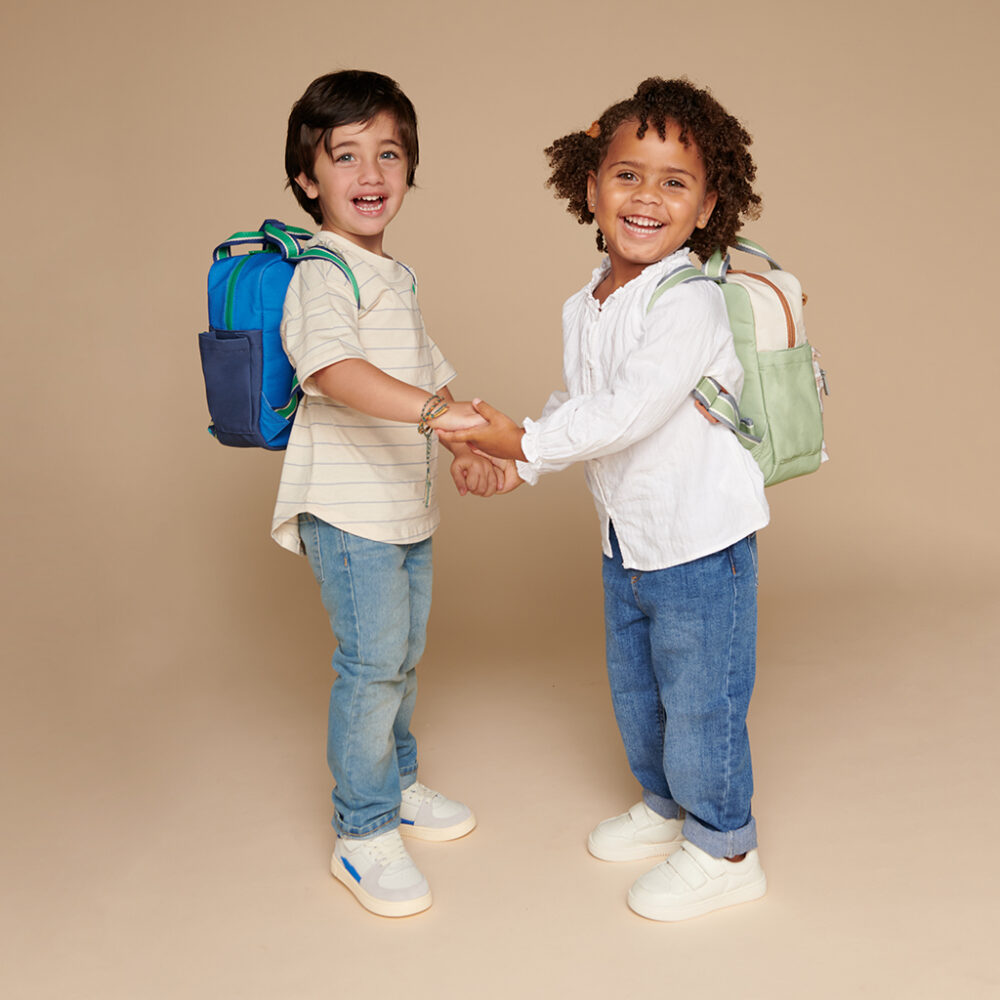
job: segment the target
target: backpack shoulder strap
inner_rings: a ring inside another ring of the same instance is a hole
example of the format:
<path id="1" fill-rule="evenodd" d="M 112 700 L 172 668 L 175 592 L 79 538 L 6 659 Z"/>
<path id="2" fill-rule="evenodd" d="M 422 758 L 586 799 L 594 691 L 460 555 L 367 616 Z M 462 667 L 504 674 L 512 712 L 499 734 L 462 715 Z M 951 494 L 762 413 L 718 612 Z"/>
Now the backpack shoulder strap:
<path id="1" fill-rule="evenodd" d="M 360 291 L 356 280 L 350 267 L 341 255 L 326 247 L 314 246 L 286 258 L 292 263 L 298 263 L 305 260 L 314 259 L 322 259 L 334 264 L 344 275 L 351 285 L 357 307 L 361 309 Z"/>
<path id="2" fill-rule="evenodd" d="M 703 376 L 691 394 L 701 408 L 751 446 L 761 442 L 762 437 L 755 434 L 754 422 L 750 418 L 741 416 L 738 402 L 734 396 L 724 388 L 718 380 L 711 376 Z"/>
<path id="3" fill-rule="evenodd" d="M 701 271 L 690 265 L 686 265 L 662 277 L 655 287 L 646 308 L 646 315 L 650 312 L 654 305 L 664 293 L 682 283 L 697 280 L 714 280 Z"/>

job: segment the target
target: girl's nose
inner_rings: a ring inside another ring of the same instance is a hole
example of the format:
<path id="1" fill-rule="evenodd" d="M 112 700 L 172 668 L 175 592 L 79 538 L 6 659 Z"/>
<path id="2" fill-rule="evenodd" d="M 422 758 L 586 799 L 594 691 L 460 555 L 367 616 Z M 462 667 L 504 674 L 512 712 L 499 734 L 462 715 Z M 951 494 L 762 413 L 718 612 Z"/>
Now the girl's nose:
<path id="1" fill-rule="evenodd" d="M 662 193 L 658 184 L 654 181 L 649 181 L 642 184 L 637 190 L 637 195 L 639 199 L 645 202 L 659 202 Z"/>

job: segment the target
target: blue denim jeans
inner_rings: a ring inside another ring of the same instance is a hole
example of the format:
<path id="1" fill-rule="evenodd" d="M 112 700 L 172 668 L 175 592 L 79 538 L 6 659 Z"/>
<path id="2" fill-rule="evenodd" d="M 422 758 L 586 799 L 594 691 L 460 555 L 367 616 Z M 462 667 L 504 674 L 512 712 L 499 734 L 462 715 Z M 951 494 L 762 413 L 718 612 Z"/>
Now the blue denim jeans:
<path id="1" fill-rule="evenodd" d="M 608 674 L 614 710 L 632 772 L 640 783 L 647 806 L 668 819 L 684 815 L 684 837 L 716 858 L 737 855 L 756 847 L 756 826 L 750 810 L 753 783 L 746 717 L 755 677 L 757 564 L 756 540 L 754 534 L 717 553 L 663 570 L 641 572 L 623 567 L 621 552 L 612 527 L 613 556 L 603 559 Z"/>
<path id="2" fill-rule="evenodd" d="M 327 751 L 328 763 L 335 782 L 333 824 L 340 835 L 364 838 L 399 826 L 400 792 L 416 780 L 418 746 L 409 728 L 417 691 L 416 666 L 423 652 L 431 600 L 432 576 L 431 539 L 403 545 L 371 541 L 335 528 L 310 514 L 299 514 L 299 531 L 338 645 L 331 662 L 337 673 L 330 696 Z"/>

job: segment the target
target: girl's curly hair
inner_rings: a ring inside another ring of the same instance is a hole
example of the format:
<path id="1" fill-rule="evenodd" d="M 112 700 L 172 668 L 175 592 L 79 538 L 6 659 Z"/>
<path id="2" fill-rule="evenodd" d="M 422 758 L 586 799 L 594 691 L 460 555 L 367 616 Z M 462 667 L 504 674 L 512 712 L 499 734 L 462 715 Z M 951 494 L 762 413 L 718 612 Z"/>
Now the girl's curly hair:
<path id="1" fill-rule="evenodd" d="M 761 197 L 751 188 L 757 170 L 748 148 L 753 139 L 734 116 L 729 115 L 707 90 L 697 88 L 684 78 L 667 81 L 653 76 L 640 84 L 633 97 L 609 107 L 589 130 L 571 133 L 557 140 L 545 150 L 552 172 L 545 186 L 553 188 L 557 197 L 568 199 L 567 209 L 582 224 L 590 224 L 595 218 L 587 203 L 587 177 L 590 172 L 596 173 L 618 128 L 626 122 L 637 122 L 637 136 L 641 139 L 651 125 L 664 140 L 668 123 L 675 123 L 680 128 L 680 140 L 686 145 L 693 141 L 699 150 L 706 168 L 707 190 L 717 192 L 717 203 L 705 229 L 695 229 L 686 245 L 704 260 L 716 249 L 732 246 L 744 221 L 760 216 Z M 603 234 L 597 229 L 597 248 L 605 250 Z"/>

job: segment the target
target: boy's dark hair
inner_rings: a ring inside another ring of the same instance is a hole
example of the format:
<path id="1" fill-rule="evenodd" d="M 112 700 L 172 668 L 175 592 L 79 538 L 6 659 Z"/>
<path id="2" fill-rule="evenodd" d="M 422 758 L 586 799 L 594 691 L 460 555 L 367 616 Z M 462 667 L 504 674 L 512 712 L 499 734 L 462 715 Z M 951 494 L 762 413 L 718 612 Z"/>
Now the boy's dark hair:
<path id="1" fill-rule="evenodd" d="M 419 156 L 416 114 L 413 105 L 393 79 L 381 74 L 367 71 L 345 70 L 322 76 L 313 81 L 293 107 L 289 116 L 285 153 L 287 184 L 304 210 L 318 223 L 323 223 L 318 199 L 310 199 L 295 180 L 302 172 L 313 181 L 315 159 L 321 144 L 329 155 L 332 130 L 338 126 L 367 122 L 384 111 L 395 118 L 407 160 L 407 186 L 412 187 Z"/>
<path id="2" fill-rule="evenodd" d="M 638 121 L 637 137 L 642 138 L 651 125 L 663 140 L 668 122 L 680 127 L 680 140 L 686 145 L 693 140 L 700 152 L 706 169 L 707 190 L 717 192 L 718 200 L 706 228 L 694 230 L 686 245 L 704 260 L 716 249 L 732 246 L 744 221 L 759 217 L 761 200 L 751 187 L 757 171 L 748 149 L 752 140 L 746 129 L 705 90 L 697 88 L 684 78 L 667 81 L 655 76 L 642 82 L 632 98 L 609 107 L 589 130 L 572 133 L 556 140 L 545 152 L 552 170 L 547 186 L 554 188 L 557 197 L 568 199 L 567 210 L 585 225 L 595 220 L 587 204 L 587 179 L 589 171 L 597 172 L 615 132 L 625 122 Z M 603 235 L 597 230 L 597 249 L 605 250 Z"/>

